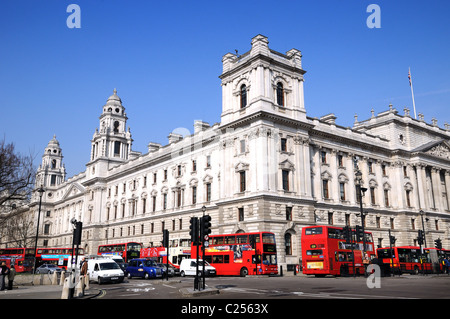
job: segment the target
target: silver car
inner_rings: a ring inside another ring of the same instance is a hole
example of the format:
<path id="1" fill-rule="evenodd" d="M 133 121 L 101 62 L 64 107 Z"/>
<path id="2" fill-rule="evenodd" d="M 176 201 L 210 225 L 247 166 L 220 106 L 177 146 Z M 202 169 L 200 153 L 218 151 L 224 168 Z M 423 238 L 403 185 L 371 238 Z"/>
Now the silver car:
<path id="1" fill-rule="evenodd" d="M 36 274 L 52 274 L 55 272 L 61 272 L 63 269 L 53 264 L 44 264 L 42 265 L 36 269 Z"/>

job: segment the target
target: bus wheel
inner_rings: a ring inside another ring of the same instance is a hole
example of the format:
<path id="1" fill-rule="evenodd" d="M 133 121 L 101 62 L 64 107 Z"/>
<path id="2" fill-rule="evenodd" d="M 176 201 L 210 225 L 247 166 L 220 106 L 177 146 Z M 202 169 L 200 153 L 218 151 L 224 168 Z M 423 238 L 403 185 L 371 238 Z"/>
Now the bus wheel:
<path id="1" fill-rule="evenodd" d="M 246 277 L 248 274 L 248 269 L 244 267 L 242 268 L 241 268 L 240 272 L 240 276 L 242 277 Z"/>
<path id="2" fill-rule="evenodd" d="M 419 269 L 416 265 L 414 268 L 413 274 L 418 275 L 419 273 Z"/>

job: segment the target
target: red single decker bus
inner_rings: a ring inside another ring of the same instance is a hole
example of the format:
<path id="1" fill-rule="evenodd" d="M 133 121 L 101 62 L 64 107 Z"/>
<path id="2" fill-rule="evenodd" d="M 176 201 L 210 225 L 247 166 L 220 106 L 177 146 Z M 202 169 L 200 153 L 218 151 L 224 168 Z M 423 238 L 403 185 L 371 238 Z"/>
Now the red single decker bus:
<path id="1" fill-rule="evenodd" d="M 363 260 L 363 240 L 350 243 L 345 242 L 343 228 L 330 226 L 309 226 L 303 228 L 301 240 L 303 273 L 309 275 L 321 276 L 330 275 L 336 275 L 365 274 L 365 266 Z M 372 235 L 370 232 L 365 232 L 365 251 L 369 260 L 375 257 L 375 253 Z"/>
<path id="2" fill-rule="evenodd" d="M 126 264 L 130 260 L 134 258 L 140 258 L 140 252 L 142 248 L 142 244 L 135 242 L 126 242 L 128 243 L 111 244 L 103 245 L 99 245 L 98 250 L 98 255 L 117 255 L 123 258 L 123 259 Z"/>
<path id="3" fill-rule="evenodd" d="M 392 251 L 389 247 L 385 248 L 378 248 L 377 251 L 378 258 L 385 264 L 388 264 L 394 273 L 407 273 L 416 274 L 424 272 L 427 273 L 431 273 L 433 268 L 430 257 L 430 250 L 427 248 L 421 252 L 420 247 L 412 246 L 402 246 L 400 247 L 392 247 Z"/>
<path id="4" fill-rule="evenodd" d="M 44 247 L 46 248 L 38 248 L 36 255 L 36 268 L 44 264 L 53 264 L 63 269 L 67 270 L 67 266 L 71 259 L 72 253 L 72 248 L 50 248 Z M 84 248 L 78 248 L 78 257 L 80 261 L 84 253 Z M 75 248 L 73 255 L 75 258 L 76 252 Z"/>
<path id="5" fill-rule="evenodd" d="M 199 256 L 203 259 L 216 268 L 216 275 L 238 275 L 242 276 L 251 275 L 263 275 L 278 274 L 275 234 L 267 232 L 255 232 L 253 233 L 243 233 L 219 235 L 209 235 L 208 246 L 205 246 L 205 257 L 202 258 L 202 246 L 199 247 Z M 197 254 L 197 246 L 191 245 L 191 258 L 196 258 Z"/>
<path id="6" fill-rule="evenodd" d="M 0 263 L 4 261 L 8 267 L 14 266 L 17 273 L 26 272 L 31 272 L 33 267 L 34 259 L 34 248 L 4 248 L 0 250 Z"/>

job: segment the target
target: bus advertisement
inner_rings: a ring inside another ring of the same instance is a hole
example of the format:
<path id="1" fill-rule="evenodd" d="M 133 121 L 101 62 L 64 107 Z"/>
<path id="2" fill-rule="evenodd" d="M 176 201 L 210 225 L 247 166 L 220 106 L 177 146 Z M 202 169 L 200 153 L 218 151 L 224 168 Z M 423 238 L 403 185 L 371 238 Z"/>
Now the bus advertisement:
<path id="1" fill-rule="evenodd" d="M 218 275 L 238 275 L 242 276 L 251 275 L 263 275 L 278 274 L 276 245 L 275 240 L 275 234 L 267 232 L 255 232 L 253 233 L 243 233 L 219 235 L 210 235 L 205 248 L 205 256 L 202 258 L 202 246 L 199 247 L 199 257 L 207 261 L 212 266 L 216 269 Z M 191 258 L 196 258 L 197 254 L 197 246 L 191 245 Z"/>
<path id="2" fill-rule="evenodd" d="M 321 276 L 330 275 L 341 276 L 339 275 L 361 274 L 365 274 L 365 269 L 370 260 L 374 258 L 375 254 L 372 234 L 369 232 L 365 232 L 365 247 L 363 247 L 363 240 L 357 241 L 352 239 L 352 243 L 346 243 L 344 236 L 343 228 L 330 226 L 309 226 L 302 229 L 301 245 L 302 249 L 302 261 L 303 273 L 309 275 Z M 366 259 L 363 253 L 367 254 Z"/>
<path id="3" fill-rule="evenodd" d="M 43 264 L 53 264 L 66 270 L 68 263 L 71 259 L 72 253 L 72 248 L 38 248 L 36 255 L 36 268 Z M 84 248 L 78 248 L 78 258 L 82 257 L 84 254 Z M 74 256 L 76 255 L 76 251 L 74 249 Z"/>
<path id="4" fill-rule="evenodd" d="M 111 244 L 103 245 L 99 245 L 97 255 L 101 256 L 102 255 L 117 255 L 123 258 L 124 262 L 128 263 L 131 259 L 140 257 L 140 252 L 142 248 L 142 244 L 135 242 L 126 242 L 128 243 Z"/>
<path id="5" fill-rule="evenodd" d="M 412 274 L 425 273 L 431 273 L 433 269 L 430 256 L 430 250 L 427 248 L 421 251 L 420 247 L 412 246 L 399 246 L 401 247 L 383 248 L 378 248 L 377 251 L 378 259 L 384 264 L 388 264 L 394 273 L 408 273 Z"/>
<path id="6" fill-rule="evenodd" d="M 0 262 L 5 262 L 8 267 L 14 266 L 16 271 L 16 272 L 20 273 L 25 272 L 31 272 L 33 266 L 35 253 L 33 248 L 2 248 L 0 251 Z"/>
<path id="7" fill-rule="evenodd" d="M 169 264 L 177 268 L 179 268 L 182 260 L 186 258 L 191 258 L 191 247 L 169 247 Z M 142 248 L 140 254 L 140 258 L 155 258 L 159 264 L 160 263 L 167 264 L 167 252 L 165 247 L 149 247 L 147 248 Z"/>

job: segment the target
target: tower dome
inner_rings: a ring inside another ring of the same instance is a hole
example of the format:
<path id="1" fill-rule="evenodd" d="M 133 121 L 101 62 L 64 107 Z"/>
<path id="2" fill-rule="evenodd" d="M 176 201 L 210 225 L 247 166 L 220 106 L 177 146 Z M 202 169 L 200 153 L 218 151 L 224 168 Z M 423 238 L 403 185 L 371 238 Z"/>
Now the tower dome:
<path id="1" fill-rule="evenodd" d="M 120 98 L 117 94 L 117 90 L 115 89 L 114 88 L 113 94 L 107 100 L 107 105 L 122 105 L 122 102 Z"/>

